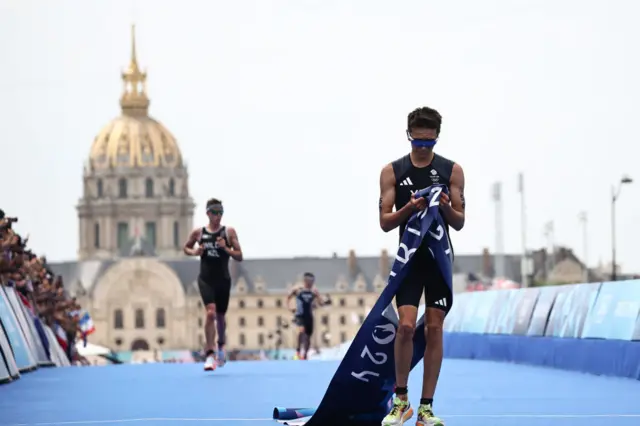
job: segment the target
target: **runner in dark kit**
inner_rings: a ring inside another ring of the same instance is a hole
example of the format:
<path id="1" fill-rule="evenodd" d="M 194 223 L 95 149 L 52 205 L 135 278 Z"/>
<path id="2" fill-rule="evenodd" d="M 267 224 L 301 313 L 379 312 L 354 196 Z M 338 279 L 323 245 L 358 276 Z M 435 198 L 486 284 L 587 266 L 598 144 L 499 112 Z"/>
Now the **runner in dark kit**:
<path id="1" fill-rule="evenodd" d="M 201 257 L 198 281 L 199 290 L 206 310 L 205 332 L 206 346 L 206 359 L 204 367 L 205 371 L 215 370 L 216 365 L 223 366 L 226 359 L 224 350 L 226 326 L 225 316 L 229 304 L 231 285 L 231 281 L 228 264 L 230 257 L 239 262 L 243 260 L 243 256 L 236 231 L 231 227 L 221 226 L 221 220 L 223 213 L 223 206 L 221 201 L 214 198 L 207 201 L 206 210 L 209 221 L 207 226 L 193 230 L 184 246 L 184 252 L 188 255 Z M 216 355 L 214 348 L 216 337 L 216 327 L 218 336 L 218 351 Z M 197 242 L 198 247 L 194 248 Z"/>
<path id="2" fill-rule="evenodd" d="M 296 308 L 292 309 L 295 314 L 295 324 L 299 327 L 297 351 L 296 355 L 298 359 L 307 359 L 308 354 L 314 329 L 314 320 L 313 313 L 314 303 L 322 304 L 319 292 L 314 288 L 315 276 L 308 272 L 304 274 L 304 287 L 293 289 L 287 297 L 287 304 L 289 304 L 291 299 L 295 298 L 296 302 Z M 301 348 L 305 351 L 301 354 Z"/>
<path id="3" fill-rule="evenodd" d="M 413 336 L 416 326 L 418 307 L 424 290 L 426 301 L 426 317 L 425 328 L 427 344 L 424 356 L 424 372 L 421 398 L 416 426 L 442 426 L 444 422 L 433 414 L 433 399 L 443 358 L 443 323 L 452 303 L 452 294 L 427 246 L 424 242 L 414 254 L 409 270 L 395 297 L 399 316 L 399 326 L 395 344 L 396 384 L 394 405 L 382 422 L 383 426 L 403 425 L 413 414 L 408 398 L 407 384 L 413 352 Z M 434 153 L 433 148 L 440 134 L 442 117 L 435 109 L 424 107 L 415 110 L 408 115 L 407 135 L 412 145 L 410 153 L 384 167 L 380 178 L 381 196 L 379 202 L 381 227 L 386 233 L 400 226 L 400 239 L 408 220 L 413 213 L 426 208 L 425 198 L 415 199 L 414 192 L 434 184 L 442 184 L 448 187 L 450 196 L 443 193 L 440 200 L 440 212 L 447 226 L 446 235 L 450 245 L 449 227 L 458 231 L 463 228 L 465 220 L 464 173 L 459 165 Z"/>

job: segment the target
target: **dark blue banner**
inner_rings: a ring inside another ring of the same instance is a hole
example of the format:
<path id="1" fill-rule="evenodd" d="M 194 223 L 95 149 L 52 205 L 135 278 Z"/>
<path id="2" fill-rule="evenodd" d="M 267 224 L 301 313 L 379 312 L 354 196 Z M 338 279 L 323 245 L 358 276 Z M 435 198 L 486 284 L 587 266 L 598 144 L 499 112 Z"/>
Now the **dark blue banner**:
<path id="1" fill-rule="evenodd" d="M 409 268 L 413 254 L 423 242 L 428 245 L 450 287 L 452 279 L 450 249 L 439 210 L 439 200 L 441 193 L 447 189 L 441 185 L 435 185 L 415 194 L 427 197 L 428 208 L 412 216 L 405 229 L 387 285 L 361 327 L 350 346 L 330 383 L 321 403 L 306 426 L 349 425 L 372 425 L 379 426 L 390 408 L 395 382 L 394 344 L 398 322 L 396 313 L 391 303 Z M 412 368 L 422 359 L 426 347 L 423 316 L 419 321 L 414 336 L 414 356 L 412 362 Z"/>
<path id="2" fill-rule="evenodd" d="M 528 336 L 544 336 L 549 318 L 559 287 L 551 286 L 553 287 L 540 287 L 537 301 L 533 313 L 527 333 Z"/>

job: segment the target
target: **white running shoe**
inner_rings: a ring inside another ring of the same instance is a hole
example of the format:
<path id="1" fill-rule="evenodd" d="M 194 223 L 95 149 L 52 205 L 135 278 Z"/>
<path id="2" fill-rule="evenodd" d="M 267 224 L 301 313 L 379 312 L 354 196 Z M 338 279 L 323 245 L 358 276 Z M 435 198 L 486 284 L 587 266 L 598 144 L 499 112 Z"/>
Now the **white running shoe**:
<path id="1" fill-rule="evenodd" d="M 216 360 L 213 354 L 209 354 L 206 358 L 204 366 L 204 370 L 207 371 L 214 371 L 216 368 L 216 364 L 217 366 Z"/>

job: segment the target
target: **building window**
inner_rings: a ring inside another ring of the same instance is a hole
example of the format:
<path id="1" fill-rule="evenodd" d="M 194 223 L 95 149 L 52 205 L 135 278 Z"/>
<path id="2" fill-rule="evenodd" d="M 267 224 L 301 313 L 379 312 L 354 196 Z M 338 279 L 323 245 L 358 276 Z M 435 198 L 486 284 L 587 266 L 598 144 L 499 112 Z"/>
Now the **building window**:
<path id="1" fill-rule="evenodd" d="M 260 315 L 257 319 L 257 325 L 261 327 L 264 326 L 264 318 L 261 316 Z"/>
<path id="2" fill-rule="evenodd" d="M 282 306 L 282 300 L 280 299 L 276 299 L 276 306 L 277 308 L 281 308 Z"/>
<path id="3" fill-rule="evenodd" d="M 156 223 L 154 222 L 146 222 L 145 225 L 145 238 L 152 246 L 154 249 L 156 246 Z"/>
<path id="4" fill-rule="evenodd" d="M 323 315 L 321 319 L 321 320 L 322 325 L 326 325 L 325 326 L 329 324 L 329 317 L 327 315 Z"/>
<path id="5" fill-rule="evenodd" d="M 340 336 L 341 342 L 342 343 L 344 343 L 347 339 L 346 333 L 345 332 L 341 332 Z"/>
<path id="6" fill-rule="evenodd" d="M 117 241 L 118 249 L 123 249 L 126 245 L 129 239 L 129 227 L 128 223 L 124 222 L 120 222 L 117 226 Z"/>
<path id="7" fill-rule="evenodd" d="M 277 327 L 281 327 L 282 325 L 282 318 L 281 316 L 277 316 L 276 321 L 276 323 Z"/>
<path id="8" fill-rule="evenodd" d="M 202 328 L 203 324 L 203 321 L 201 317 L 199 317 L 198 320 L 198 327 L 201 328 Z"/>
<path id="9" fill-rule="evenodd" d="M 359 298 L 358 301 L 358 306 L 363 307 L 365 303 L 364 304 L 364 300 L 363 298 Z"/>
<path id="10" fill-rule="evenodd" d="M 244 300 L 240 300 L 238 303 L 239 308 L 245 308 L 245 304 Z"/>
<path id="11" fill-rule="evenodd" d="M 244 317 L 240 317 L 239 320 L 239 325 L 240 327 L 244 327 L 246 323 L 245 319 Z"/>
<path id="12" fill-rule="evenodd" d="M 103 196 L 103 192 L 104 188 L 103 187 L 103 183 L 102 179 L 98 179 L 97 182 L 97 196 L 98 198 L 102 198 Z"/>
<path id="13" fill-rule="evenodd" d="M 165 328 L 166 318 L 166 314 L 164 309 L 159 307 L 156 311 L 156 327 L 159 328 Z"/>
<path id="14" fill-rule="evenodd" d="M 173 243 L 175 248 L 180 248 L 180 241 L 179 226 L 179 222 L 175 221 L 173 225 Z"/>
<path id="15" fill-rule="evenodd" d="M 241 346 L 245 346 L 246 342 L 245 335 L 242 333 L 240 333 L 239 336 L 239 345 Z"/>
<path id="16" fill-rule="evenodd" d="M 345 325 L 346 323 L 346 317 L 343 315 L 341 315 L 340 318 L 340 323 L 341 325 Z"/>
<path id="17" fill-rule="evenodd" d="M 360 324 L 362 324 L 364 322 L 365 318 L 365 316 L 364 315 L 360 315 L 359 318 Z"/>
<path id="18" fill-rule="evenodd" d="M 257 302 L 257 306 L 258 308 L 262 308 L 263 306 L 263 301 L 260 299 L 258 299 Z"/>
<path id="19" fill-rule="evenodd" d="M 141 309 L 136 309 L 135 312 L 135 328 L 138 329 L 143 329 L 145 326 L 144 315 L 144 311 Z"/>
<path id="20" fill-rule="evenodd" d="M 341 307 L 345 307 L 346 305 L 346 300 L 344 298 L 340 298 L 342 299 L 339 299 L 339 304 Z"/>
<path id="21" fill-rule="evenodd" d="M 154 183 L 152 179 L 151 178 L 147 178 L 145 182 L 145 194 L 146 198 L 153 198 L 154 194 Z"/>
<path id="22" fill-rule="evenodd" d="M 198 337 L 199 345 L 202 346 L 204 345 L 204 336 L 201 334 L 199 334 Z"/>
<path id="23" fill-rule="evenodd" d="M 122 329 L 124 328 L 124 324 L 123 311 L 120 309 L 116 309 L 114 312 L 114 329 Z"/>
<path id="24" fill-rule="evenodd" d="M 96 248 L 96 249 L 100 248 L 100 225 L 97 223 L 95 223 L 94 226 L 94 248 Z"/>
<path id="25" fill-rule="evenodd" d="M 202 302 L 199 300 L 197 303 L 197 307 L 200 309 L 203 307 Z"/>
<path id="26" fill-rule="evenodd" d="M 174 196 L 175 194 L 175 182 L 173 178 L 172 177 L 169 181 L 169 189 L 168 187 L 169 196 Z"/>
<path id="27" fill-rule="evenodd" d="M 262 347 L 264 344 L 264 335 L 261 333 L 259 333 L 258 336 L 258 343 L 259 347 Z"/>
<path id="28" fill-rule="evenodd" d="M 118 184 L 119 190 L 118 192 L 119 198 L 126 198 L 127 196 L 127 180 L 123 178 L 120 178 Z"/>

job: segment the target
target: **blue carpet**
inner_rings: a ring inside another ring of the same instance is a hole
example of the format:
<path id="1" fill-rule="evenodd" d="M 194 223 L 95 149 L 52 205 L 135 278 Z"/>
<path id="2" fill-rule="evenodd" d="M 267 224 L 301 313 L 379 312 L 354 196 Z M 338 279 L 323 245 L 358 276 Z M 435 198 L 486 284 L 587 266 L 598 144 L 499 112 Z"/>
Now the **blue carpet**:
<path id="1" fill-rule="evenodd" d="M 147 426 L 193 424 L 245 426 L 278 425 L 271 418 L 273 406 L 314 407 L 318 405 L 337 366 L 338 362 L 234 362 L 210 374 L 203 372 L 200 364 L 162 364 L 128 365 L 87 368 L 50 368 L 26 374 L 16 382 L 0 386 L 0 425 L 106 425 L 127 424 Z M 640 381 L 596 376 L 543 368 L 491 362 L 447 359 L 444 364 L 435 406 L 436 412 L 444 418 L 448 426 L 474 426 L 478 424 L 497 426 L 536 426 L 540 425 L 581 426 L 612 424 L 619 426 L 636 426 L 640 424 Z M 409 388 L 412 402 L 418 404 L 422 371 L 419 366 L 413 373 Z M 413 425 L 415 418 L 407 424 Z"/>

